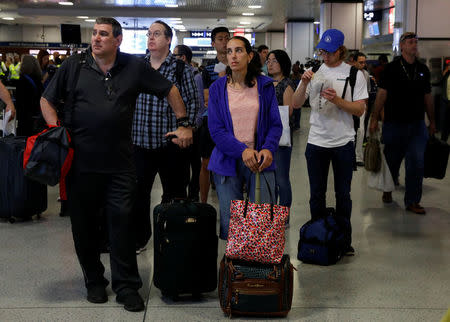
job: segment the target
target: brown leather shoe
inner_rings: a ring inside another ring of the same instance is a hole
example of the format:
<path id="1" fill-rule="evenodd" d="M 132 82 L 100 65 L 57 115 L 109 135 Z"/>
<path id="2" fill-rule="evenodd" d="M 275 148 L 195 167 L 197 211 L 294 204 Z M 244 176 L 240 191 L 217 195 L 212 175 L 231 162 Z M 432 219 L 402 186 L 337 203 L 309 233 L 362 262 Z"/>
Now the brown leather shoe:
<path id="1" fill-rule="evenodd" d="M 392 203 L 392 192 L 383 192 L 382 201 L 385 203 Z"/>
<path id="2" fill-rule="evenodd" d="M 413 204 L 406 207 L 407 212 L 408 211 L 410 211 L 416 214 L 418 214 L 425 215 L 426 213 L 425 209 L 418 204 Z"/>

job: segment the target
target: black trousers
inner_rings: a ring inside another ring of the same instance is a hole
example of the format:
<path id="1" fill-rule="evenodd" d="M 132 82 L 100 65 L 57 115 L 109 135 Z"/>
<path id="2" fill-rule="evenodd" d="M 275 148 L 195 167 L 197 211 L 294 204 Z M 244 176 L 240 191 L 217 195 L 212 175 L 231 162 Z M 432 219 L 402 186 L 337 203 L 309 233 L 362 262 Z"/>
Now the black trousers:
<path id="1" fill-rule="evenodd" d="M 189 183 L 190 171 L 189 149 L 182 149 L 173 143 L 167 146 L 156 149 L 146 149 L 135 146 L 134 154 L 137 172 L 137 199 L 133 213 L 136 238 L 136 242 L 138 246 L 143 246 L 147 244 L 151 236 L 150 201 L 150 195 L 156 174 L 159 174 L 163 190 L 162 203 L 170 202 L 174 198 L 187 198 L 186 190 Z"/>
<path id="2" fill-rule="evenodd" d="M 136 187 L 136 177 L 133 171 L 129 173 L 103 174 L 95 173 L 70 173 L 68 189 L 68 203 L 75 249 L 83 272 L 86 288 L 96 285 L 107 285 L 108 281 L 104 276 L 105 269 L 100 260 L 99 244 L 101 239 L 99 226 L 102 225 L 99 221 L 102 207 L 105 216 L 110 245 L 110 257 L 112 288 L 114 292 L 118 293 L 125 288 L 139 289 L 142 285 L 138 270 L 135 249 L 135 241 L 131 215 L 135 199 Z"/>

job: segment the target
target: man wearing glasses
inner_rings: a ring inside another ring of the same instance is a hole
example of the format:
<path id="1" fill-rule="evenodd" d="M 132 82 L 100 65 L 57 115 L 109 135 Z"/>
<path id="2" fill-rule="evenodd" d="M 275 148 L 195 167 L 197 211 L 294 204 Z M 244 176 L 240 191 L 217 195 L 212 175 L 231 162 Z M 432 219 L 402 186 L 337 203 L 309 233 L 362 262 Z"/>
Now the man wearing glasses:
<path id="1" fill-rule="evenodd" d="M 312 220 L 327 215 L 326 204 L 327 180 L 330 164 L 332 164 L 336 202 L 336 219 L 346 234 L 346 247 L 344 251 L 346 255 L 354 255 L 354 250 L 351 244 L 351 234 L 352 230 L 350 220 L 352 208 L 352 201 L 350 197 L 350 192 L 353 170 L 353 164 L 355 155 L 354 146 L 355 135 L 353 115 L 360 117 L 365 111 L 365 101 L 368 97 L 366 82 L 362 73 L 358 71 L 353 92 L 347 82 L 352 67 L 344 62 L 348 52 L 344 44 L 344 35 L 340 30 L 330 29 L 324 32 L 317 48 L 324 62 L 315 73 L 310 68 L 303 74 L 300 82 L 293 96 L 293 108 L 302 106 L 308 96 L 311 104 L 310 125 L 310 130 L 305 154 L 306 158 L 310 185 L 310 208 Z"/>
<path id="2" fill-rule="evenodd" d="M 87 301 L 94 303 L 103 303 L 109 300 L 105 289 L 109 282 L 104 276 L 104 267 L 100 260 L 98 223 L 95 216 L 104 208 L 109 233 L 112 288 L 117 295 L 116 301 L 123 304 L 127 311 L 142 311 L 145 305 L 137 290 L 143 285 L 138 272 L 135 250 L 135 240 L 131 216 L 136 190 L 136 176 L 132 153 L 131 128 L 136 99 L 141 91 L 162 97 L 166 97 L 178 118 L 186 117 L 186 110 L 177 88 L 143 61 L 137 58 L 119 51 L 119 47 L 122 41 L 122 28 L 115 19 L 102 17 L 96 20 L 91 38 L 91 46 L 86 52 L 85 62 L 79 55 L 74 55 L 65 60 L 46 89 L 41 99 L 41 109 L 47 124 L 56 125 L 58 120 L 56 107 L 63 98 L 69 106 L 71 113 L 71 131 L 74 148 L 74 159 L 68 181 L 68 203 L 76 252 L 82 269 L 87 290 Z M 192 140 L 192 132 L 187 129 L 178 129 L 171 133 L 177 136 L 176 143 L 183 147 L 188 146 Z M 71 102 L 67 102 L 67 97 L 72 97 Z M 79 77 L 75 77 L 78 69 Z"/>
<path id="3" fill-rule="evenodd" d="M 156 70 L 164 77 L 176 85 L 180 92 L 186 108 L 186 114 L 181 118 L 173 112 L 173 108 L 170 101 L 165 98 L 151 94 L 141 94 L 138 98 L 133 122 L 132 135 L 135 148 L 134 152 L 137 172 L 138 191 L 134 214 L 136 222 L 137 253 L 141 252 L 145 247 L 151 236 L 150 205 L 150 194 L 155 177 L 158 172 L 163 188 L 162 203 L 170 202 L 174 198 L 186 198 L 190 176 L 189 149 L 185 149 L 191 144 L 179 145 L 167 139 L 166 133 L 177 130 L 187 132 L 192 136 L 192 129 L 199 106 L 199 100 L 192 70 L 170 52 L 170 47 L 173 35 L 172 29 L 165 22 L 158 20 L 149 27 L 147 35 L 147 46 L 149 53 L 145 59 L 147 64 Z M 179 66 L 181 62 L 181 77 L 176 77 L 180 71 Z"/>
<path id="4" fill-rule="evenodd" d="M 405 158 L 405 189 L 404 202 L 406 210 L 414 213 L 423 215 L 427 212 L 420 204 L 422 193 L 422 186 L 424 170 L 424 154 L 429 134 L 433 135 L 435 131 L 435 125 L 433 101 L 431 93 L 430 74 L 427 66 L 418 61 L 417 56 L 418 51 L 417 46 L 418 42 L 416 34 L 411 32 L 406 32 L 400 38 L 401 57 L 386 65 L 379 82 L 375 106 L 371 120 L 369 130 L 372 134 L 377 130 L 380 113 L 384 106 L 384 120 L 382 132 L 384 145 L 384 153 L 394 182 L 398 183 L 399 169 L 403 158 Z M 384 192 L 382 200 L 386 203 L 392 202 L 392 192 Z M 430 123 L 428 132 L 424 120 L 425 111 L 427 113 Z"/>

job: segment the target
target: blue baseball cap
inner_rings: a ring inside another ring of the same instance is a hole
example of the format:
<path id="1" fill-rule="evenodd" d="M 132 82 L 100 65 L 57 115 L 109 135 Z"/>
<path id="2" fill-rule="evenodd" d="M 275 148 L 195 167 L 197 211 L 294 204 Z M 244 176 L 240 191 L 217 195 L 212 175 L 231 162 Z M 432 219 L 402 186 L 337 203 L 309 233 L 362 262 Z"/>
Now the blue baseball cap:
<path id="1" fill-rule="evenodd" d="M 336 52 L 336 51 L 339 47 L 343 45 L 344 41 L 344 35 L 340 30 L 336 29 L 327 29 L 323 34 L 319 43 L 316 47 L 316 49 L 322 49 L 328 52 Z"/>

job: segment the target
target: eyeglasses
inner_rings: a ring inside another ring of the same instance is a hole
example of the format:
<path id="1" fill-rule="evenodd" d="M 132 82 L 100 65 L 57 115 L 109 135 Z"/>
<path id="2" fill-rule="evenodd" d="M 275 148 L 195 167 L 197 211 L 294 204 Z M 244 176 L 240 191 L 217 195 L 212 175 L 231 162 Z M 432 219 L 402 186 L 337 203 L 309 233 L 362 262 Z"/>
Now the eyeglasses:
<path id="1" fill-rule="evenodd" d="M 163 33 L 159 31 L 154 31 L 156 32 L 151 33 L 153 32 L 147 32 L 146 36 L 149 38 L 154 37 L 154 38 L 158 38 L 163 35 Z"/>
<path id="2" fill-rule="evenodd" d="M 321 56 L 328 56 L 333 55 L 337 52 L 335 51 L 336 52 L 331 52 L 321 49 L 318 51 L 318 55 Z"/>
<path id="3" fill-rule="evenodd" d="M 184 55 L 179 53 L 177 54 L 173 54 L 173 56 L 177 57 L 181 57 Z"/>
<path id="4" fill-rule="evenodd" d="M 277 63 L 279 62 L 275 59 L 271 59 L 273 60 L 267 60 L 266 63 L 267 65 L 275 63 Z"/>

